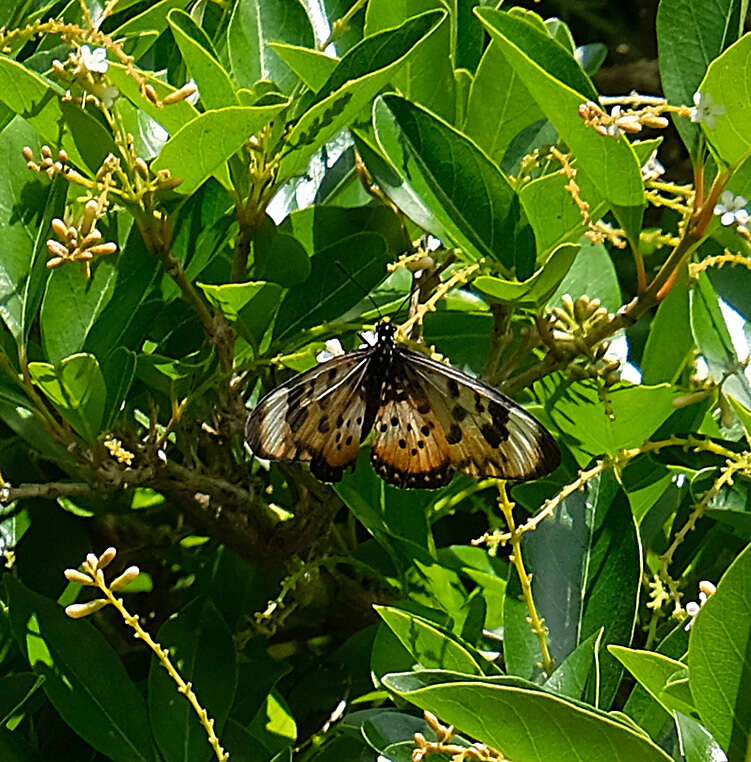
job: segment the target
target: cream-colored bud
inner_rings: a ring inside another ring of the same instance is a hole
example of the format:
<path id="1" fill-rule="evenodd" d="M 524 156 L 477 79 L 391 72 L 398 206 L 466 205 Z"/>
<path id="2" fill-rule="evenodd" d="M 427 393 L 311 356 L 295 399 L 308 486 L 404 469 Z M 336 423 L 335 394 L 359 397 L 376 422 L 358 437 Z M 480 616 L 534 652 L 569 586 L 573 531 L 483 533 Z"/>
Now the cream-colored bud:
<path id="1" fill-rule="evenodd" d="M 47 261 L 46 266 L 50 269 L 54 269 L 62 265 L 67 259 L 60 257 L 55 257 Z"/>
<path id="2" fill-rule="evenodd" d="M 98 562 L 98 568 L 103 569 L 107 567 L 117 555 L 117 550 L 113 547 L 108 547 L 100 556 Z"/>
<path id="3" fill-rule="evenodd" d="M 94 584 L 93 580 L 89 575 L 74 569 L 65 569 L 64 575 L 69 581 L 84 585 L 90 586 Z"/>
<path id="4" fill-rule="evenodd" d="M 648 114 L 641 115 L 641 122 L 644 126 L 662 129 L 666 128 L 669 123 L 665 117 Z"/>
<path id="5" fill-rule="evenodd" d="M 627 132 L 635 134 L 641 131 L 642 127 L 639 117 L 636 115 L 631 114 L 616 118 L 615 123 L 619 128 Z"/>
<path id="6" fill-rule="evenodd" d="M 110 584 L 110 588 L 114 591 L 118 591 L 124 588 L 137 578 L 141 572 L 137 566 L 133 565 L 128 568 Z"/>
<path id="7" fill-rule="evenodd" d="M 53 218 L 51 221 L 51 226 L 60 239 L 65 239 L 67 236 L 68 228 L 64 221 L 58 218 Z"/>
<path id="8" fill-rule="evenodd" d="M 40 169 L 39 165 L 36 162 L 32 161 L 28 161 L 26 165 L 28 169 L 35 171 L 39 171 Z"/>
<path id="9" fill-rule="evenodd" d="M 95 228 L 81 241 L 80 246 L 83 249 L 88 248 L 98 243 L 102 240 L 102 235 L 100 231 Z"/>
<path id="10" fill-rule="evenodd" d="M 91 254 L 97 256 L 109 255 L 115 253 L 117 250 L 117 245 L 113 242 L 108 242 L 100 244 L 90 247 L 87 251 Z"/>
<path id="11" fill-rule="evenodd" d="M 47 145 L 43 145 L 41 148 L 41 152 L 43 157 L 47 159 L 51 159 L 52 155 L 51 148 Z"/>
<path id="12" fill-rule="evenodd" d="M 49 253 L 55 256 L 65 258 L 68 256 L 68 249 L 59 242 L 53 239 L 49 239 L 46 243 Z"/>
<path id="13" fill-rule="evenodd" d="M 97 556 L 93 553 L 88 553 L 86 557 L 86 563 L 89 568 L 94 572 L 97 568 L 98 560 Z"/>
<path id="14" fill-rule="evenodd" d="M 65 612 L 70 618 L 77 619 L 85 617 L 98 611 L 110 603 L 105 599 L 96 599 L 87 603 L 76 604 L 72 604 L 66 607 Z"/>
<path id="15" fill-rule="evenodd" d="M 709 597 L 716 592 L 716 587 L 711 581 L 705 580 L 699 581 L 699 590 Z"/>
<path id="16" fill-rule="evenodd" d="M 60 149 L 58 152 L 58 157 L 59 161 L 63 163 L 67 163 L 69 157 L 67 153 L 64 149 Z"/>
<path id="17" fill-rule="evenodd" d="M 162 100 L 163 105 L 170 105 L 184 100 L 197 92 L 197 86 L 193 83 L 187 83 L 183 87 L 168 94 Z"/>
<path id="18" fill-rule="evenodd" d="M 28 161 L 32 161 L 34 155 L 32 150 L 29 146 L 25 146 L 22 153 L 23 153 L 24 158 Z"/>
<path id="19" fill-rule="evenodd" d="M 149 172 L 148 167 L 145 161 L 141 157 L 137 157 L 134 162 L 136 170 L 145 178 L 148 178 Z"/>
<path id="20" fill-rule="evenodd" d="M 149 84 L 146 84 L 143 89 L 143 92 L 146 98 L 156 105 L 159 105 L 159 99 L 157 94 L 153 86 Z"/>
<path id="21" fill-rule="evenodd" d="M 85 204 L 82 224 L 81 229 L 84 236 L 88 235 L 99 211 L 99 205 L 97 201 L 92 199 Z"/>

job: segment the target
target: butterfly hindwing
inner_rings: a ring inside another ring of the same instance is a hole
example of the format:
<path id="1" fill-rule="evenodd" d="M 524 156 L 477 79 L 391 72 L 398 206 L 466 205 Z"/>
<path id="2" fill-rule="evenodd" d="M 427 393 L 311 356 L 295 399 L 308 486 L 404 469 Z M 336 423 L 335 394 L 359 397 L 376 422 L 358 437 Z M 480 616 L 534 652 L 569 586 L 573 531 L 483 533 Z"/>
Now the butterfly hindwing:
<path id="1" fill-rule="evenodd" d="M 540 423 L 520 406 L 494 389 L 450 366 L 444 365 L 412 351 L 400 349 L 407 372 L 407 385 L 422 387 L 432 415 L 437 419 L 448 446 L 450 461 L 456 469 L 476 477 L 494 477 L 512 479 L 531 479 L 550 472 L 560 463 L 560 451 L 554 439 Z"/>
<path id="2" fill-rule="evenodd" d="M 355 351 L 329 360 L 279 386 L 261 399 L 250 415 L 246 428 L 246 437 L 253 452 L 259 457 L 273 460 L 308 461 L 315 476 L 324 481 L 336 481 L 341 479 L 344 469 L 355 461 L 364 435 L 373 423 L 366 420 L 366 395 L 364 382 L 369 362 L 369 352 Z"/>
<path id="3" fill-rule="evenodd" d="M 384 385 L 381 402 L 375 421 L 375 434 L 371 449 L 371 460 L 376 471 L 385 481 L 398 487 L 437 488 L 449 483 L 455 472 L 451 462 L 449 447 L 444 435 L 442 427 L 431 409 L 422 385 L 409 382 L 406 368 L 397 356 L 392 364 L 392 372 Z"/>

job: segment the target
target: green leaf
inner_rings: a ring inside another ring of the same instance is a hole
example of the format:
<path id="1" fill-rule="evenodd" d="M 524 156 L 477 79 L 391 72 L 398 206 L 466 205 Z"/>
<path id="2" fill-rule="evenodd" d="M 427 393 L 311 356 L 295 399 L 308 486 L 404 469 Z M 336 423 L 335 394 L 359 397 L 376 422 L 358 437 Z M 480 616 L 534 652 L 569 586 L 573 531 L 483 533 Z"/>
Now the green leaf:
<path id="1" fill-rule="evenodd" d="M 674 383 L 684 366 L 694 345 L 689 319 L 689 290 L 685 272 L 678 280 L 666 297 L 660 304 L 656 314 L 650 325 L 649 333 L 642 358 L 641 366 L 644 383 L 649 385 L 664 382 Z"/>
<path id="2" fill-rule="evenodd" d="M 722 390 L 751 409 L 751 387 L 740 364 L 726 323 L 720 307 L 719 298 L 706 272 L 702 272 L 695 287 L 690 291 L 690 308 L 691 328 L 697 347 L 707 362 L 710 378 L 716 383 L 722 383 Z"/>
<path id="3" fill-rule="evenodd" d="M 305 282 L 290 289 L 284 298 L 274 330 L 277 341 L 298 332 L 303 328 L 336 318 L 360 300 L 363 290 L 354 284 L 352 278 L 362 284 L 362 288 L 370 289 L 383 278 L 388 256 L 385 239 L 377 233 L 364 232 L 350 236 L 320 251 L 311 257 L 311 275 Z M 351 278 L 336 267 L 335 262 L 341 262 Z"/>
<path id="4" fill-rule="evenodd" d="M 231 633 L 218 611 L 209 600 L 198 598 L 187 605 L 161 627 L 157 636 L 158 642 L 169 649 L 172 662 L 184 680 L 190 681 L 201 704 L 215 722 L 215 730 L 220 736 L 234 698 L 237 677 L 235 650 Z M 156 660 L 152 659 L 148 685 L 149 711 L 152 729 L 159 748 L 167 762 L 190 762 L 210 759 L 213 755 L 206 737 L 206 732 L 185 696 L 177 691 L 173 680 Z"/>
<path id="5" fill-rule="evenodd" d="M 33 673 L 20 672 L 0 678 L 0 725 L 5 726 L 12 716 L 18 713 L 24 705 L 44 682 L 44 677 Z"/>
<path id="6" fill-rule="evenodd" d="M 270 4 L 253 0 L 239 0 L 234 7 L 227 34 L 228 53 L 234 79 L 242 87 L 251 88 L 258 80 L 272 80 L 283 93 L 290 93 L 297 81 L 295 74 L 268 43 L 272 41 L 313 48 L 315 41 L 309 18 L 299 0 L 276 0 Z"/>
<path id="7" fill-rule="evenodd" d="M 386 686 L 403 699 L 435 714 L 444 722 L 453 725 L 460 731 L 502 752 L 505 757 L 523 762 L 542 762 L 546 760 L 576 759 L 580 762 L 601 762 L 605 759 L 616 762 L 638 759 L 644 762 L 667 762 L 670 758 L 646 737 L 603 713 L 535 689 L 515 678 L 493 677 L 493 682 L 465 681 L 440 682 L 442 672 L 426 672 L 393 674 L 384 677 Z"/>
<path id="8" fill-rule="evenodd" d="M 631 642 L 638 604 L 641 565 L 638 535 L 625 495 L 611 477 L 600 477 L 591 483 L 584 495 L 577 493 L 566 499 L 556 511 L 554 520 L 542 523 L 535 532 L 524 537 L 523 546 L 525 562 L 533 574 L 533 595 L 548 628 L 551 654 L 557 663 L 562 662 L 587 638 L 604 628 L 601 645 L 612 643 L 627 645 Z M 517 576 L 513 572 L 507 590 L 504 613 L 505 638 L 504 651 L 509 672 L 528 679 L 539 674 L 540 646 L 526 619 L 529 613 L 520 598 L 521 589 Z M 605 653 L 600 656 L 599 692 L 598 706 L 608 707 L 616 693 L 622 670 L 613 658 Z"/>
<path id="9" fill-rule="evenodd" d="M 0 238 L 3 242 L 3 253 L 0 259 L 0 316 L 18 344 L 23 343 L 32 309 L 38 307 L 39 282 L 48 272 L 44 265 L 46 248 L 42 241 L 43 251 L 39 249 L 39 238 L 42 230 L 49 231 L 49 220 L 45 211 L 44 191 L 48 188 L 47 208 L 57 205 L 57 194 L 50 185 L 27 169 L 21 152 L 26 144 L 38 151 L 39 141 L 33 129 L 22 118 L 16 117 L 0 134 L 0 154 L 6 158 L 4 171 L 0 175 Z"/>
<path id="10" fill-rule="evenodd" d="M 580 167 L 590 178 L 601 194 L 609 203 L 621 206 L 638 206 L 644 204 L 644 193 L 639 164 L 628 141 L 601 136 L 585 125 L 578 113 L 579 106 L 588 99 L 596 101 L 598 96 L 591 83 L 570 54 L 544 33 L 519 14 L 505 13 L 488 8 L 477 8 L 476 13 L 530 93 L 575 156 Z"/>
<path id="11" fill-rule="evenodd" d="M 569 294 L 575 302 L 581 296 L 586 295 L 593 299 L 598 298 L 609 311 L 614 312 L 619 309 L 622 303 L 620 286 L 613 262 L 607 249 L 601 244 L 593 244 L 587 239 L 581 241 L 580 251 L 554 295 L 550 299 L 550 304 L 560 305 L 562 294 Z"/>
<path id="12" fill-rule="evenodd" d="M 284 61 L 300 80 L 304 82 L 314 92 L 322 88 L 336 67 L 338 60 L 320 51 L 304 47 L 277 42 L 270 42 L 269 47 Z"/>
<path id="13" fill-rule="evenodd" d="M 601 647 L 601 640 L 604 630 L 604 626 L 580 643 L 562 662 L 545 682 L 544 687 L 562 696 L 578 700 L 582 699 L 589 678 L 593 668 L 599 669 L 597 657 Z M 594 677 L 598 686 L 600 681 L 598 674 Z"/>
<path id="14" fill-rule="evenodd" d="M 513 270 L 516 254 L 514 244 L 515 230 L 519 222 L 519 203 L 507 179 L 492 161 L 469 140 L 452 127 L 423 109 L 396 95 L 385 95 L 378 98 L 374 107 L 374 124 L 379 144 L 405 183 L 409 184 L 420 199 L 437 217 L 449 240 L 462 249 L 467 258 L 476 260 L 484 256 L 503 264 L 507 271 Z"/>
<path id="15" fill-rule="evenodd" d="M 407 99 L 422 106 L 449 122 L 453 122 L 455 114 L 455 85 L 451 54 L 452 32 L 456 22 L 451 16 L 447 16 L 440 26 L 409 60 L 391 79 L 390 84 Z M 438 0 L 369 0 L 367 7 L 364 33 L 368 36 L 401 25 L 409 18 L 424 12 L 443 9 L 447 4 Z"/>
<path id="16" fill-rule="evenodd" d="M 111 428 L 119 413 L 123 402 L 126 398 L 132 384 L 135 375 L 136 361 L 135 353 L 123 347 L 119 347 L 103 359 L 101 366 L 102 375 L 106 386 L 106 399 L 102 423 L 102 429 L 107 430 Z"/>
<path id="17" fill-rule="evenodd" d="M 215 285 L 197 283 L 211 304 L 220 309 L 227 319 L 237 323 L 238 333 L 257 347 L 274 316 L 283 290 L 277 284 L 260 281 L 252 281 L 244 283 Z"/>
<path id="18" fill-rule="evenodd" d="M 310 258 L 303 244 L 293 236 L 280 231 L 267 217 L 253 241 L 253 258 L 252 271 L 255 278 L 274 282 L 286 287 L 295 286 L 306 280 L 310 274 L 311 269 Z"/>
<path id="19" fill-rule="evenodd" d="M 521 282 L 510 281 L 491 276 L 480 276 L 473 281 L 473 287 L 487 294 L 501 303 L 536 309 L 545 304 L 558 287 L 573 263 L 579 251 L 579 246 L 572 244 L 561 244 L 551 254 L 549 258 L 531 278 Z"/>
<path id="20" fill-rule="evenodd" d="M 376 611 L 404 646 L 422 667 L 428 669 L 446 669 L 457 672 L 479 675 L 485 674 L 472 652 L 452 634 L 425 619 L 394 607 L 376 606 Z"/>
<path id="21" fill-rule="evenodd" d="M 747 33 L 731 46 L 711 63 L 698 89 L 702 93 L 711 96 L 714 106 L 721 106 L 725 109 L 724 114 L 716 114 L 716 124 L 713 128 L 703 120 L 701 124 L 705 136 L 724 162 L 731 164 L 738 162 L 746 157 L 751 147 L 751 141 L 748 136 L 748 127 L 751 122 L 751 85 L 745 75 L 751 63 L 751 33 Z"/>
<path id="22" fill-rule="evenodd" d="M 39 75 L 12 59 L 2 56 L 0 60 L 0 100 L 29 123 L 47 144 L 67 150 L 71 164 L 95 172 L 109 152 L 118 155 L 118 151 L 110 134 L 99 121 L 75 104 L 61 101 L 63 91 Z"/>
<path id="23" fill-rule="evenodd" d="M 175 189 L 179 193 L 189 195 L 246 143 L 249 137 L 258 131 L 283 109 L 283 104 L 271 106 L 251 107 L 236 106 L 207 111 L 180 128 L 170 139 L 152 165 L 152 170 L 170 169 L 173 176 L 182 178 L 183 182 Z"/>
<path id="24" fill-rule="evenodd" d="M 146 7 L 144 11 L 130 18 L 112 32 L 115 38 L 130 38 L 134 40 L 133 48 L 130 52 L 136 60 L 140 59 L 158 39 L 159 35 L 167 29 L 168 23 L 167 19 L 169 11 L 175 8 L 184 8 L 189 4 L 189 0 L 162 0 Z M 118 3 L 118 10 L 122 9 L 123 3 Z"/>
<path id="25" fill-rule="evenodd" d="M 28 367 L 31 376 L 35 383 L 79 434 L 91 442 L 98 434 L 103 421 L 107 392 L 102 374 L 97 360 L 93 355 L 82 353 L 70 356 L 57 365 L 38 362 L 29 363 Z"/>
<path id="26" fill-rule="evenodd" d="M 751 703 L 747 698 L 751 681 L 751 548 L 749 544 L 730 566 L 719 581 L 716 593 L 708 599 L 697 616 L 690 637 L 688 654 L 689 684 L 700 719 L 728 755 L 729 760 L 746 759 L 751 745 Z"/>
<path id="27" fill-rule="evenodd" d="M 159 108 L 148 99 L 141 94 L 139 85 L 128 73 L 127 66 L 110 62 L 108 72 L 108 77 L 124 96 L 128 98 L 136 107 L 165 128 L 172 135 L 200 114 L 197 108 L 186 100 L 179 101 L 164 108 Z M 178 89 L 146 72 L 139 72 L 140 76 L 145 77 L 145 82 L 153 87 L 160 100 Z"/>
<path id="28" fill-rule="evenodd" d="M 739 27 L 739 0 L 716 0 L 710 4 L 699 0 L 661 0 L 657 10 L 656 26 L 659 55 L 660 76 L 666 98 L 673 105 L 692 105 L 693 94 L 698 90 L 709 65 L 726 47 L 737 39 Z M 700 125 L 683 118 L 675 117 L 674 123 L 690 154 L 694 155 L 699 146 Z M 735 24 L 730 20 L 735 16 Z"/>
<path id="29" fill-rule="evenodd" d="M 572 383 L 555 374 L 539 382 L 546 401 L 546 407 L 554 422 L 566 436 L 565 442 L 582 454 L 579 460 L 583 465 L 591 458 L 604 454 L 615 455 L 619 450 L 641 446 L 674 411 L 672 402 L 677 392 L 667 384 L 651 386 L 621 384 L 608 388 L 606 394 L 609 410 L 601 403 L 598 383 L 589 380 Z"/>
<path id="30" fill-rule="evenodd" d="M 666 686 L 679 675 L 683 680 L 688 680 L 688 669 L 685 664 L 654 652 L 612 645 L 608 647 L 609 652 L 623 664 L 649 694 L 669 712 L 680 711 L 686 714 L 691 714 L 694 710 L 693 701 L 687 704 L 666 692 Z"/>
<path id="31" fill-rule="evenodd" d="M 41 308 L 41 325 L 42 343 L 46 356 L 53 364 L 61 362 L 64 358 L 81 351 L 95 323 L 112 296 L 118 275 L 116 261 L 111 257 L 98 261 L 92 269 L 92 277 L 88 279 L 78 266 L 71 263 L 55 269 L 48 280 Z"/>
<path id="32" fill-rule="evenodd" d="M 205 33 L 195 22 L 190 15 L 179 9 L 173 9 L 166 15 L 173 34 L 191 76 L 197 84 L 202 102 L 206 109 L 217 109 L 238 104 L 235 88 L 228 74 L 219 62 L 210 40 Z"/>
<path id="33" fill-rule="evenodd" d="M 522 130 L 543 118 L 543 112 L 529 93 L 518 75 L 506 59 L 499 44 L 491 41 L 482 56 L 470 90 L 467 114 L 463 130 L 467 136 L 473 139 L 499 166 L 510 143 Z"/>
<path id="34" fill-rule="evenodd" d="M 341 59 L 325 84 L 317 94 L 314 102 L 296 123 L 285 140 L 285 146 L 279 169 L 279 178 L 285 179 L 301 174 L 306 169 L 312 155 L 344 127 L 356 119 L 373 98 L 390 80 L 394 73 L 408 61 L 432 35 L 446 16 L 441 12 L 431 12 L 409 19 L 399 27 L 373 35 L 361 41 Z"/>
<path id="35" fill-rule="evenodd" d="M 43 687 L 50 701 L 62 718 L 82 739 L 114 762 L 155 762 L 157 757 L 147 720 L 144 700 L 125 670 L 117 654 L 98 631 L 88 622 L 69 619 L 56 603 L 27 589 L 11 575 L 6 575 L 5 580 L 14 635 L 22 652 L 36 673 L 46 678 Z"/>
<path id="36" fill-rule="evenodd" d="M 687 762 L 712 762 L 719 760 L 727 759 L 724 753 L 707 729 L 694 719 L 678 712 L 675 716 L 675 722 L 684 757 Z"/>

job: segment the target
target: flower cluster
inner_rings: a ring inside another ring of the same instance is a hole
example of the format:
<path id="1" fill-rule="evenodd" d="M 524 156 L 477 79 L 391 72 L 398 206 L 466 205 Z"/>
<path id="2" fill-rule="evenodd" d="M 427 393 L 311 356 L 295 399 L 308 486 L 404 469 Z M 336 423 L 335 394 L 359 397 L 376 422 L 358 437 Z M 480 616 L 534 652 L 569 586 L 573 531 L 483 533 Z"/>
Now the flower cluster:
<path id="1" fill-rule="evenodd" d="M 55 72 L 64 80 L 70 84 L 80 87 L 83 92 L 82 96 L 74 96 L 70 90 L 66 94 L 66 99 L 80 102 L 84 105 L 86 100 L 92 98 L 103 107 L 108 109 L 112 107 L 120 91 L 105 77 L 110 65 L 107 59 L 107 50 L 103 48 L 91 48 L 87 45 L 83 45 L 79 48 L 71 52 L 65 62 L 55 59 L 52 64 Z"/>
<path id="2" fill-rule="evenodd" d="M 112 437 L 110 437 L 104 440 L 104 445 L 107 449 L 112 457 L 116 459 L 120 463 L 126 464 L 127 466 L 131 466 L 135 457 L 133 453 L 125 449 L 119 439 Z"/>
<path id="3" fill-rule="evenodd" d="M 663 129 L 668 126 L 668 119 L 656 113 L 652 106 L 642 109 L 624 109 L 619 105 L 614 106 L 610 114 L 598 104 L 592 101 L 588 101 L 579 106 L 579 114 L 587 126 L 591 127 L 601 135 L 618 138 L 626 133 L 637 134 L 645 127 Z"/>
<path id="4" fill-rule="evenodd" d="M 702 580 L 699 584 L 699 602 L 692 601 L 686 604 L 685 609 L 690 618 L 684 627 L 688 631 L 692 629 L 695 623 L 698 614 L 707 601 L 716 591 L 716 586 L 712 583 L 706 580 Z"/>

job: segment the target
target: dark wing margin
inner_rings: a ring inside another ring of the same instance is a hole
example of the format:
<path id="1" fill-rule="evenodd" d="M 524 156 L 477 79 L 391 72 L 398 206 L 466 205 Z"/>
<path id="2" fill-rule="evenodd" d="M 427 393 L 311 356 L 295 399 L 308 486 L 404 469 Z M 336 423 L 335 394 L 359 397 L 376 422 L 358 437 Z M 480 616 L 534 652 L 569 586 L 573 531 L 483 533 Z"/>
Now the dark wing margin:
<path id="1" fill-rule="evenodd" d="M 309 462 L 313 474 L 320 480 L 329 482 L 341 480 L 344 470 L 356 460 L 361 442 L 372 426 L 372 420 L 367 420 L 365 383 L 370 355 L 367 349 L 335 357 L 306 372 L 298 375 L 265 395 L 251 412 L 246 425 L 246 440 L 256 456 L 269 460 Z"/>
<path id="2" fill-rule="evenodd" d="M 521 480 L 535 479 L 550 473 L 558 467 L 561 458 L 559 446 L 546 428 L 522 407 L 501 393 L 460 371 L 412 351 L 399 347 L 397 351 L 403 359 L 407 387 L 422 387 L 431 412 L 439 422 L 448 447 L 452 465 L 458 470 L 475 477 L 491 477 Z"/>

